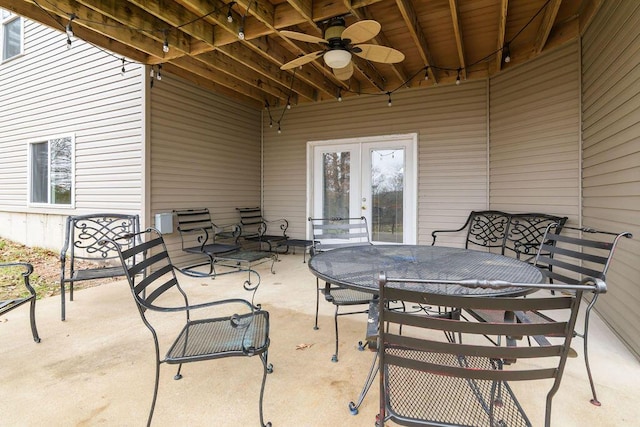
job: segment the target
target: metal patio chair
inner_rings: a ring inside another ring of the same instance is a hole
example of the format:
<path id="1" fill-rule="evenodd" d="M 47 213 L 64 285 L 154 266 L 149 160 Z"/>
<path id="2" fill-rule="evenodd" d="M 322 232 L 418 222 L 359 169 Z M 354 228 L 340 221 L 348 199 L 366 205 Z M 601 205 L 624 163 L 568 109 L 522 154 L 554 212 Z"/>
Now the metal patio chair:
<path id="1" fill-rule="evenodd" d="M 342 247 L 371 245 L 367 224 L 365 217 L 353 218 L 307 218 L 312 227 L 313 239 L 313 245 L 310 252 L 312 257 L 317 253 Z M 363 313 L 368 312 L 368 305 L 376 295 L 365 292 L 342 287 L 326 282 L 324 287 L 320 287 L 320 281 L 316 277 L 316 305 L 314 329 L 318 329 L 319 295 L 323 294 L 326 300 L 335 306 L 334 320 L 335 326 L 335 352 L 332 357 L 333 362 L 338 362 L 339 335 L 338 330 L 338 316 Z M 340 307 L 366 305 L 366 309 L 355 311 L 339 312 Z M 364 344 L 360 342 L 358 348 L 363 349 Z"/>
<path id="2" fill-rule="evenodd" d="M 65 287 L 69 284 L 69 300 L 73 301 L 74 283 L 80 281 L 122 277 L 125 273 L 119 262 L 117 252 L 109 245 L 103 245 L 101 241 L 107 239 L 116 239 L 122 236 L 139 232 L 140 228 L 138 215 L 107 213 L 68 216 L 66 223 L 65 241 L 60 254 L 61 270 L 60 279 L 61 301 L 61 320 L 66 320 Z"/>
<path id="3" fill-rule="evenodd" d="M 272 251 L 279 243 L 288 239 L 286 232 L 288 228 L 288 221 L 284 218 L 273 220 L 268 220 L 264 218 L 260 207 L 243 207 L 241 208 L 236 208 L 240 217 L 240 229 L 239 238 L 245 241 L 257 244 L 258 249 L 261 250 L 263 244 L 267 246 L 267 251 Z"/>
<path id="4" fill-rule="evenodd" d="M 474 296 L 462 294 L 427 293 L 416 291 L 408 283 L 434 283 L 440 286 L 486 287 L 494 289 L 502 287 L 522 287 L 529 290 L 554 288 L 559 285 L 539 284 L 515 284 L 499 281 L 444 281 L 386 278 L 383 272 L 379 279 L 378 354 L 379 358 L 380 410 L 376 425 L 381 426 L 389 419 L 403 425 L 454 426 L 493 426 L 532 425 L 508 382 L 547 379 L 553 380 L 546 397 L 545 426 L 550 426 L 552 399 L 560 385 L 583 292 L 606 292 L 606 284 L 598 278 L 589 278 L 576 285 L 564 285 L 569 294 L 556 297 L 537 294 L 527 298 L 513 297 Z M 507 311 L 547 310 L 562 311 L 567 320 L 540 324 L 509 322 L 470 322 L 458 317 L 446 319 L 390 309 L 390 301 L 402 301 L 408 306 L 423 303 L 467 309 L 491 309 Z M 519 335 L 523 336 L 548 335 L 561 338 L 559 342 L 539 347 L 496 346 L 481 337 L 487 334 Z M 505 366 L 505 361 L 513 361 L 519 359 L 518 363 Z M 400 329 L 394 326 L 402 327 L 402 333 L 391 332 Z M 461 333 L 464 339 L 455 339 Z"/>
<path id="5" fill-rule="evenodd" d="M 26 303 L 30 303 L 30 322 L 33 339 L 38 344 L 41 340 L 36 329 L 35 306 L 37 297 L 36 292 L 30 283 L 29 277 L 33 272 L 33 266 L 29 263 L 15 262 L 0 263 L 0 269 L 5 281 L 12 276 L 20 274 L 26 291 L 21 296 L 4 300 L 0 300 L 0 315 L 10 311 Z"/>
<path id="6" fill-rule="evenodd" d="M 551 284 L 577 284 L 582 277 L 593 277 L 605 281 L 617 244 L 622 237 L 632 238 L 632 234 L 628 232 L 618 233 L 598 230 L 587 227 L 580 228 L 565 226 L 562 234 L 556 232 L 557 225 L 552 224 L 548 227 L 543 239 L 543 242 L 533 264 L 542 269 Z M 588 334 L 590 314 L 600 295 L 596 293 L 587 306 L 585 313 L 583 332 L 574 331 L 574 335 L 583 338 L 583 350 L 586 369 L 592 393 L 591 404 L 601 406 L 597 397 L 588 357 Z M 534 310 L 525 312 L 515 312 L 520 322 L 545 322 L 554 321 L 548 316 Z M 541 346 L 546 344 L 545 337 L 533 337 Z M 567 232 L 573 233 L 571 235 L 565 234 Z"/>
<path id="7" fill-rule="evenodd" d="M 183 364 L 228 357 L 245 357 L 258 356 L 262 363 L 263 369 L 259 401 L 259 414 L 261 427 L 271 426 L 270 422 L 264 423 L 262 405 L 267 373 L 274 371 L 272 365 L 267 363 L 267 355 L 270 342 L 269 337 L 269 314 L 251 301 L 239 298 L 202 302 L 191 304 L 175 273 L 179 269 L 172 264 L 162 237 L 155 229 L 148 229 L 142 234 L 142 242 L 130 248 L 120 248 L 118 240 L 105 243 L 117 247 L 131 290 L 132 294 L 143 322 L 151 332 L 155 347 L 156 363 L 154 391 L 147 426 L 151 424 L 156 403 L 159 384 L 160 364 L 178 364 L 178 369 L 174 379 L 182 379 L 181 369 Z M 184 313 L 184 321 L 182 329 L 169 347 L 164 357 L 160 357 L 160 341 L 165 342 L 163 332 L 158 328 L 162 321 L 155 322 L 147 316 L 148 312 L 167 313 Z M 248 287 L 245 282 L 245 289 L 254 295 L 258 286 Z M 147 272 L 137 284 L 133 278 L 143 272 Z M 197 312 L 199 316 L 191 316 Z"/>

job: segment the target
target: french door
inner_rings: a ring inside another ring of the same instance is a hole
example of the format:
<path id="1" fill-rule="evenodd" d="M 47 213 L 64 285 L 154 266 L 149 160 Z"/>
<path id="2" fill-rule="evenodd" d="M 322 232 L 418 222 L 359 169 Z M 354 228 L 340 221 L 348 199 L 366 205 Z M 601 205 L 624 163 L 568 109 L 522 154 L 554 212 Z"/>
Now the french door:
<path id="1" fill-rule="evenodd" d="M 340 217 L 366 217 L 371 235 L 371 240 L 376 243 L 395 243 L 416 244 L 416 168 L 417 134 L 412 134 L 324 141 L 309 142 L 310 171 L 309 184 L 311 206 L 310 211 L 315 218 Z"/>

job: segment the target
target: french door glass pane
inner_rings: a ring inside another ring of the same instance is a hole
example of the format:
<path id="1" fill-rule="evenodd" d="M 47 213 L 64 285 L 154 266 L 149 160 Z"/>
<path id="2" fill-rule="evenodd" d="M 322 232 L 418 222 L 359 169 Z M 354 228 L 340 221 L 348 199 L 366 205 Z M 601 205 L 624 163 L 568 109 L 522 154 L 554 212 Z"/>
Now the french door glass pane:
<path id="1" fill-rule="evenodd" d="M 403 243 L 404 170 L 405 154 L 403 149 L 386 150 L 374 149 L 371 152 L 371 210 L 372 222 L 371 226 L 372 240 L 380 242 Z"/>
<path id="2" fill-rule="evenodd" d="M 351 160 L 349 152 L 332 152 L 323 154 L 323 217 L 327 218 L 336 217 L 340 217 L 345 218 L 349 217 L 350 186 Z"/>

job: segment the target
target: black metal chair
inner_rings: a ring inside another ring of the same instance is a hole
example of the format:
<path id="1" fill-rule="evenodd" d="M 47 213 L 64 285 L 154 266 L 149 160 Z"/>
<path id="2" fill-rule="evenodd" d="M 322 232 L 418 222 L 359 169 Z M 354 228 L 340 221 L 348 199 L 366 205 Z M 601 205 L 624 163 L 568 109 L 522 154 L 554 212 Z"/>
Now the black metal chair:
<path id="1" fill-rule="evenodd" d="M 424 282 L 472 287 L 485 287 L 494 288 L 508 286 L 536 289 L 548 289 L 557 285 L 532 285 L 490 281 L 469 281 L 455 282 L 386 278 L 382 272 L 379 281 L 379 338 L 378 345 L 380 388 L 380 411 L 376 422 L 380 427 L 388 418 L 403 425 L 456 426 L 464 425 L 491 426 L 532 425 L 507 381 L 553 379 L 546 397 L 545 426 L 550 426 L 552 399 L 560 385 L 583 292 L 606 292 L 606 284 L 599 279 L 589 278 L 577 285 L 567 286 L 571 293 L 557 297 L 547 296 L 534 296 L 526 298 L 431 294 L 411 290 L 407 282 Z M 446 319 L 390 309 L 390 301 L 402 301 L 408 306 L 423 303 L 467 309 L 490 309 L 506 311 L 561 310 L 566 320 L 541 324 L 509 322 L 470 322 L 457 317 Z M 496 346 L 481 337 L 488 334 L 517 335 L 525 336 L 550 335 L 562 338 L 557 343 L 539 347 Z M 505 366 L 505 362 L 518 359 L 518 363 Z M 400 329 L 393 326 L 402 326 L 402 335 L 393 331 Z M 464 339 L 455 340 L 460 333 Z"/>
<path id="2" fill-rule="evenodd" d="M 543 238 L 543 242 L 533 264 L 541 269 L 551 284 L 577 284 L 583 276 L 592 277 L 605 281 L 617 244 L 622 237 L 632 238 L 632 234 L 628 232 L 617 233 L 597 230 L 587 227 L 580 228 L 565 226 L 562 234 L 555 232 L 559 225 L 552 224 L 547 229 Z M 601 406 L 597 397 L 588 357 L 588 331 L 590 314 L 598 298 L 596 293 L 587 306 L 585 313 L 584 327 L 582 332 L 573 332 L 577 336 L 583 338 L 584 359 L 592 393 L 591 404 Z M 548 316 L 535 310 L 522 313 L 515 312 L 520 322 L 547 322 L 554 321 Z M 533 337 L 541 345 L 547 344 L 545 337 Z"/>
<path id="3" fill-rule="evenodd" d="M 353 218 L 339 218 L 307 218 L 312 227 L 313 243 L 311 250 L 311 258 L 317 253 L 338 248 L 352 246 L 371 245 L 367 224 L 365 217 Z M 334 322 L 335 326 L 335 352 L 332 357 L 333 362 L 338 362 L 339 335 L 338 330 L 338 317 L 344 315 L 367 313 L 369 304 L 375 296 L 369 293 L 342 287 L 326 282 L 324 287 L 320 287 L 320 281 L 316 277 L 316 305 L 314 329 L 318 329 L 319 295 L 323 294 L 326 300 L 335 306 Z M 367 309 L 339 313 L 339 308 L 343 306 L 356 306 L 358 305 L 366 305 Z M 362 342 L 358 344 L 361 350 L 365 347 Z"/>
<path id="4" fill-rule="evenodd" d="M 162 236 L 155 229 L 149 229 L 142 233 L 145 241 L 129 248 L 121 248 L 120 244 L 127 238 L 104 243 L 117 248 L 135 301 L 142 320 L 152 333 L 155 347 L 156 361 L 155 383 L 151 407 L 148 418 L 147 425 L 151 424 L 157 396 L 161 363 L 178 364 L 178 369 L 174 379 L 181 379 L 182 364 L 228 357 L 245 356 L 259 356 L 263 366 L 259 403 L 260 426 L 270 426 L 271 422 L 264 424 L 262 404 L 267 373 L 272 372 L 273 366 L 267 363 L 267 356 L 269 345 L 269 313 L 251 301 L 237 298 L 191 304 L 175 273 L 177 269 L 171 262 Z M 159 336 L 164 336 L 146 315 L 148 311 L 163 313 L 185 312 L 184 326 L 167 351 L 164 358 L 160 358 Z M 245 282 L 245 289 L 254 295 L 258 286 L 248 287 Z M 136 283 L 133 277 L 146 271 L 143 279 Z M 204 313 L 193 320 L 192 312 Z M 124 236 L 132 240 L 133 236 Z"/>
<path id="5" fill-rule="evenodd" d="M 61 321 L 66 319 L 65 292 L 66 284 L 69 284 L 69 300 L 73 301 L 74 282 L 81 281 L 120 277 L 124 276 L 125 272 L 120 265 L 117 252 L 111 246 L 103 245 L 99 242 L 106 239 L 116 239 L 121 236 L 139 232 L 140 228 L 138 215 L 134 215 L 107 213 L 68 216 L 66 223 L 65 242 L 60 254 L 61 270 L 60 280 L 61 300 Z M 80 262 L 84 262 L 81 267 Z"/>
<path id="6" fill-rule="evenodd" d="M 206 262 L 197 262 L 182 268 L 183 273 L 194 276 L 214 276 L 231 272 L 248 272 L 247 284 L 251 287 L 251 274 L 255 275 L 259 284 L 261 276 L 253 267 L 262 263 L 271 261 L 271 272 L 274 273 L 275 254 L 269 254 L 259 251 L 242 249 L 237 242 L 241 231 L 236 224 L 225 226 L 216 225 L 212 220 L 208 208 L 173 210 L 177 220 L 177 229 L 180 235 L 182 250 L 187 253 L 206 257 Z M 232 270 L 222 273 L 216 271 L 216 265 L 230 268 Z M 209 269 L 208 273 L 201 273 L 195 268 L 208 265 Z"/>
<path id="7" fill-rule="evenodd" d="M 261 250 L 263 244 L 267 246 L 267 251 L 272 251 L 279 243 L 288 239 L 286 232 L 289 226 L 287 219 L 268 220 L 264 218 L 260 207 L 244 207 L 235 209 L 239 212 L 240 220 L 240 231 L 239 235 L 240 239 L 257 244 L 257 248 Z M 280 229 L 280 232 L 273 232 L 274 228 Z"/>
<path id="8" fill-rule="evenodd" d="M 36 292 L 30 283 L 29 277 L 33 272 L 33 267 L 30 263 L 14 262 L 0 263 L 0 268 L 3 272 L 1 276 L 9 279 L 11 276 L 20 274 L 26 291 L 28 295 L 4 300 L 0 300 L 0 315 L 10 311 L 26 303 L 30 303 L 30 322 L 33 338 L 37 344 L 41 341 L 36 328 L 35 307 L 37 297 Z"/>

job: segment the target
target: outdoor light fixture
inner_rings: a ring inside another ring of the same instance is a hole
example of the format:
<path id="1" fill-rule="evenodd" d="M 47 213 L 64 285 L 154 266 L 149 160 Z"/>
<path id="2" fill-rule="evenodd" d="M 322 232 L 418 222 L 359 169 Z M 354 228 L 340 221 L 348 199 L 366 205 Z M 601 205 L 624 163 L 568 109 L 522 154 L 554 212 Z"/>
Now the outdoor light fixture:
<path id="1" fill-rule="evenodd" d="M 336 49 L 327 51 L 324 55 L 324 61 L 328 66 L 332 68 L 339 69 L 343 68 L 347 66 L 351 60 L 351 53 L 345 50 L 340 49 Z"/>

